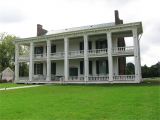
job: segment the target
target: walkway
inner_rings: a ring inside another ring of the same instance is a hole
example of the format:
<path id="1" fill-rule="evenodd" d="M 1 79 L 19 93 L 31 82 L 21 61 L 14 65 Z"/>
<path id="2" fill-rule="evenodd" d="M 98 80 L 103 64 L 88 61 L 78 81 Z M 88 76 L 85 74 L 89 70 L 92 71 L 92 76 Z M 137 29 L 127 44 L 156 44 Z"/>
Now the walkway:
<path id="1" fill-rule="evenodd" d="M 41 86 L 43 85 L 27 85 L 29 86 L 24 86 L 14 87 L 2 88 L 0 88 L 0 91 L 7 90 L 11 90 L 24 88 L 28 88 Z"/>

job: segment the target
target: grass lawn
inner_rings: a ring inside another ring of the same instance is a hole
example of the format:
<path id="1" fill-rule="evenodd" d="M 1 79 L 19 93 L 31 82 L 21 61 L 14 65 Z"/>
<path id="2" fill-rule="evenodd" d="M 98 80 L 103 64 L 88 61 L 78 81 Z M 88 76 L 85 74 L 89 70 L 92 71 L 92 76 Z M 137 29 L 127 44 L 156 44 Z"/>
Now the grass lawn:
<path id="1" fill-rule="evenodd" d="M 136 84 L 123 84 L 87 85 L 48 85 L 32 88 L 3 91 L 0 91 L 0 120 L 160 120 L 160 82 L 160 78 L 152 83 L 148 80 L 146 83 Z"/>
<path id="2" fill-rule="evenodd" d="M 8 83 L 0 83 L 0 89 L 3 88 L 15 87 L 20 86 L 25 86 L 25 84 L 20 84 Z"/>

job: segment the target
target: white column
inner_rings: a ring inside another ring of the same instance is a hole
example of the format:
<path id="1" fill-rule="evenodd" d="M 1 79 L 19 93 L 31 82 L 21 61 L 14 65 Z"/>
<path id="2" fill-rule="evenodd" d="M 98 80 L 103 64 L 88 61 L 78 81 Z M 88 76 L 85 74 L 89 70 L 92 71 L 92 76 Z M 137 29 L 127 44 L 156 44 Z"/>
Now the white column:
<path id="1" fill-rule="evenodd" d="M 85 82 L 88 81 L 89 69 L 88 55 L 88 36 L 86 35 L 84 35 L 84 78 Z"/>
<path id="2" fill-rule="evenodd" d="M 68 81 L 69 75 L 69 64 L 68 55 L 69 41 L 67 37 L 65 37 L 64 40 L 64 80 L 67 81 Z"/>
<path id="3" fill-rule="evenodd" d="M 19 79 L 19 64 L 18 60 L 19 56 L 19 46 L 16 42 L 15 47 L 15 81 L 18 81 Z"/>
<path id="4" fill-rule="evenodd" d="M 137 28 L 135 28 L 132 30 L 133 34 L 134 46 L 134 52 L 135 66 L 135 80 L 138 82 L 142 81 L 141 80 L 141 68 L 140 57 L 139 42 L 138 37 Z"/>
<path id="5" fill-rule="evenodd" d="M 50 81 L 51 79 L 51 62 L 50 58 L 51 48 L 51 43 L 49 39 L 47 42 L 47 74 L 46 81 Z"/>
<path id="6" fill-rule="evenodd" d="M 109 69 L 109 81 L 113 81 L 113 63 L 112 50 L 112 36 L 111 32 L 107 32 L 107 36 L 108 46 L 108 55 Z"/>
<path id="7" fill-rule="evenodd" d="M 47 51 L 46 50 L 46 45 L 44 45 L 43 48 L 43 56 L 46 56 Z"/>
<path id="8" fill-rule="evenodd" d="M 32 64 L 34 64 L 33 60 L 34 52 L 34 43 L 32 42 L 30 42 L 30 56 L 29 69 L 29 81 L 32 81 L 33 80 L 34 70 L 34 65 Z"/>

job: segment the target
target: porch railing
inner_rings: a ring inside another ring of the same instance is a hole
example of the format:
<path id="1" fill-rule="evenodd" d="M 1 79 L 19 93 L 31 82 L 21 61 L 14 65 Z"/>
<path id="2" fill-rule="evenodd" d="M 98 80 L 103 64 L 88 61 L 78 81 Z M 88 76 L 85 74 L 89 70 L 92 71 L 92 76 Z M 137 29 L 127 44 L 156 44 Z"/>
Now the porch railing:
<path id="1" fill-rule="evenodd" d="M 34 57 L 37 58 L 46 58 L 47 54 L 34 54 Z"/>
<path id="2" fill-rule="evenodd" d="M 57 52 L 55 53 L 51 53 L 50 56 L 54 58 L 63 58 L 64 56 L 64 52 Z"/>
<path id="3" fill-rule="evenodd" d="M 114 53 L 112 54 L 121 54 L 128 53 L 129 54 L 134 52 L 134 46 L 130 46 L 128 47 L 117 47 L 113 48 L 112 52 Z"/>
<path id="4" fill-rule="evenodd" d="M 107 54 L 108 53 L 107 48 L 103 49 L 96 49 L 88 50 L 88 55 L 91 56 L 98 55 Z"/>
<path id="5" fill-rule="evenodd" d="M 69 51 L 68 56 L 69 57 L 83 57 L 84 55 L 84 50 L 79 50 L 77 51 Z"/>
<path id="6" fill-rule="evenodd" d="M 118 81 L 123 80 L 121 81 L 125 80 L 123 81 L 131 80 L 135 80 L 135 75 L 115 75 L 114 77 L 113 75 L 113 80 Z"/>
<path id="7" fill-rule="evenodd" d="M 84 81 L 84 76 L 69 76 L 69 81 Z"/>
<path id="8" fill-rule="evenodd" d="M 46 80 L 46 76 L 44 75 L 34 75 L 33 77 L 33 81 L 45 81 Z"/>
<path id="9" fill-rule="evenodd" d="M 51 75 L 51 81 L 63 81 L 64 80 L 64 76 L 59 76 Z"/>
<path id="10" fill-rule="evenodd" d="M 109 80 L 109 76 L 89 76 L 88 79 L 90 81 L 108 81 Z"/>

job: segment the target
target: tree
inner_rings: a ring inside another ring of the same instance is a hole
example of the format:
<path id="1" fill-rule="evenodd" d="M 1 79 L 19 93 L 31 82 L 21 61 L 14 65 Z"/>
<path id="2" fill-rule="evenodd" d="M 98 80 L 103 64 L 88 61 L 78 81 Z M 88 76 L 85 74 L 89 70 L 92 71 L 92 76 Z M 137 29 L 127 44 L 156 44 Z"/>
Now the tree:
<path id="1" fill-rule="evenodd" d="M 14 59 L 15 49 L 14 51 L 15 47 L 13 41 L 16 37 L 12 35 L 9 35 L 5 33 L 1 33 L 0 36 L 1 43 L 0 44 L 0 72 L 1 72 L 7 67 L 11 67 L 9 68 L 14 69 Z"/>
<path id="2" fill-rule="evenodd" d="M 149 67 L 146 66 L 148 65 L 145 65 L 141 67 L 142 73 L 142 77 L 145 78 L 152 76 L 150 75 L 150 71 Z"/>
<path id="3" fill-rule="evenodd" d="M 135 67 L 133 63 L 127 63 L 126 68 L 126 74 L 131 75 L 131 74 L 135 74 Z"/>
<path id="4" fill-rule="evenodd" d="M 147 65 L 145 65 L 141 67 L 142 69 L 142 76 L 143 78 L 152 77 L 160 77 L 160 62 L 157 63 L 157 64 L 150 66 L 152 67 L 147 67 Z"/>

